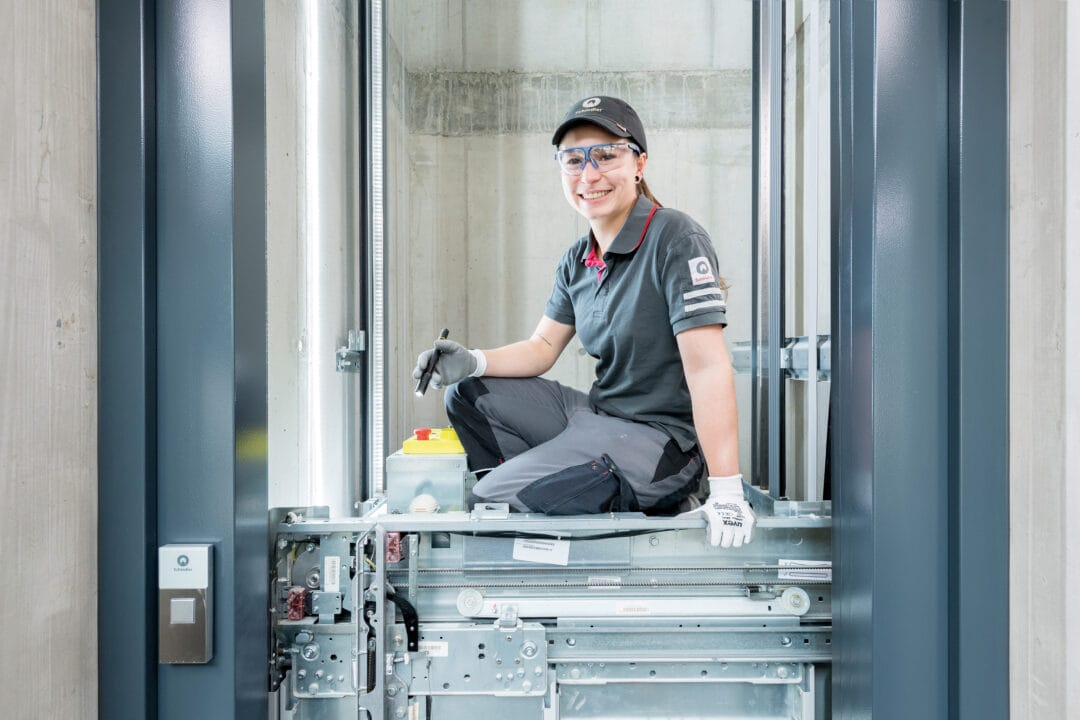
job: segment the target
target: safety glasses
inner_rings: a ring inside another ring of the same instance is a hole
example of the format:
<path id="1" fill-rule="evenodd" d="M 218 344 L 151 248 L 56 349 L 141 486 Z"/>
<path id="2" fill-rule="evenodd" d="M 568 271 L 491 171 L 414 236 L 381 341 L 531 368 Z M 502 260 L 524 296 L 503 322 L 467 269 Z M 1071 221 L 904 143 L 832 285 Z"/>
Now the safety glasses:
<path id="1" fill-rule="evenodd" d="M 623 159 L 631 153 L 640 154 L 641 150 L 637 145 L 631 142 L 620 142 L 559 149 L 555 153 L 555 158 L 562 172 L 568 175 L 578 175 L 582 173 L 589 162 L 599 171 L 604 172 L 619 166 Z"/>

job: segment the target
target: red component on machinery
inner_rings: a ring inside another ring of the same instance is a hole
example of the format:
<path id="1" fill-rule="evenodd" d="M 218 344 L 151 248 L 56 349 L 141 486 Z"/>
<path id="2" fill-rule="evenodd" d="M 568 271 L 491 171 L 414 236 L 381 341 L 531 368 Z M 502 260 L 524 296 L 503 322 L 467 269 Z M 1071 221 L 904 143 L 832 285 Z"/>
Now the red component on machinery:
<path id="1" fill-rule="evenodd" d="M 431 428 L 418 428 L 414 430 L 414 435 L 417 440 L 422 441 L 426 441 L 430 439 L 431 433 Z"/>
<path id="2" fill-rule="evenodd" d="M 398 563 L 402 560 L 401 541 L 400 532 L 388 532 L 386 535 L 386 563 Z"/>
<path id="3" fill-rule="evenodd" d="M 307 592 L 306 588 L 298 586 L 289 587 L 286 602 L 286 616 L 288 620 L 302 620 L 305 615 L 305 601 Z"/>

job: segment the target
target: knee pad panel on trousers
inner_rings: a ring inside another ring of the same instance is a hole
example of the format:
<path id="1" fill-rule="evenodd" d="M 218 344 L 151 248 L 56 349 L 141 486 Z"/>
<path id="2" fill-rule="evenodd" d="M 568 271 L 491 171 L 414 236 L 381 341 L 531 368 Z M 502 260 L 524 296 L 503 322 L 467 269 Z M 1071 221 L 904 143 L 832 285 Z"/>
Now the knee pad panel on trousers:
<path id="1" fill-rule="evenodd" d="M 475 408 L 476 400 L 489 392 L 487 388 L 483 383 L 480 378 L 468 377 L 446 388 L 444 396 L 444 405 L 448 414 L 466 412 Z"/>
<path id="2" fill-rule="evenodd" d="M 500 464 L 504 460 L 488 418 L 476 405 L 478 399 L 490 392 L 481 379 L 470 377 L 448 387 L 445 392 L 444 403 L 447 415 L 466 451 L 468 465 L 471 470 L 489 469 Z"/>
<path id="3" fill-rule="evenodd" d="M 517 492 L 517 499 L 533 511 L 553 515 L 597 514 L 610 511 L 619 497 L 620 481 L 605 457 L 584 464 L 568 467 L 553 474 L 536 480 Z"/>
<path id="4" fill-rule="evenodd" d="M 677 512 L 682 501 L 697 490 L 701 482 L 704 471 L 704 466 L 699 452 L 696 448 L 688 453 L 681 452 L 674 440 L 668 442 L 654 472 L 653 477 L 648 486 L 634 489 L 647 514 L 673 514 Z"/>

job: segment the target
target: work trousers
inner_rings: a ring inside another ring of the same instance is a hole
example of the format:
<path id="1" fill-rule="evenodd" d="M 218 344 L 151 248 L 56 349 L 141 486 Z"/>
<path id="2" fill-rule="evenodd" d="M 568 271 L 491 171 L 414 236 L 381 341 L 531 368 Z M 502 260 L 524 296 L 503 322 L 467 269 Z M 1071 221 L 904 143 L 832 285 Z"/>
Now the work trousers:
<path id="1" fill-rule="evenodd" d="M 447 388 L 445 399 L 448 416 L 466 450 L 470 469 L 480 476 L 469 502 L 505 502 L 518 511 L 560 515 L 601 513 L 615 511 L 641 511 L 653 514 L 675 514 L 683 500 L 698 489 L 705 468 L 699 448 L 684 453 L 675 441 L 661 429 L 609 415 L 593 409 L 584 393 L 542 378 L 469 378 Z"/>

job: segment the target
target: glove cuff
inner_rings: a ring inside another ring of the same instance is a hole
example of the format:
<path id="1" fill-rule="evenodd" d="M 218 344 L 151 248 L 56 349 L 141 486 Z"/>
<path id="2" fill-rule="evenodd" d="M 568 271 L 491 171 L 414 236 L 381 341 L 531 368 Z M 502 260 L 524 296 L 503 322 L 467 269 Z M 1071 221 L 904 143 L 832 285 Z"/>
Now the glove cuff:
<path id="1" fill-rule="evenodd" d="M 710 498 L 714 498 L 721 497 L 730 500 L 735 500 L 740 501 L 744 500 L 743 481 L 743 476 L 740 474 L 729 476 L 710 476 L 708 480 L 710 491 Z"/>
<path id="2" fill-rule="evenodd" d="M 476 368 L 470 373 L 470 377 L 482 377 L 486 371 L 487 365 L 487 361 L 486 357 L 482 351 L 478 349 L 472 349 L 468 351 L 472 354 L 476 361 Z"/>

